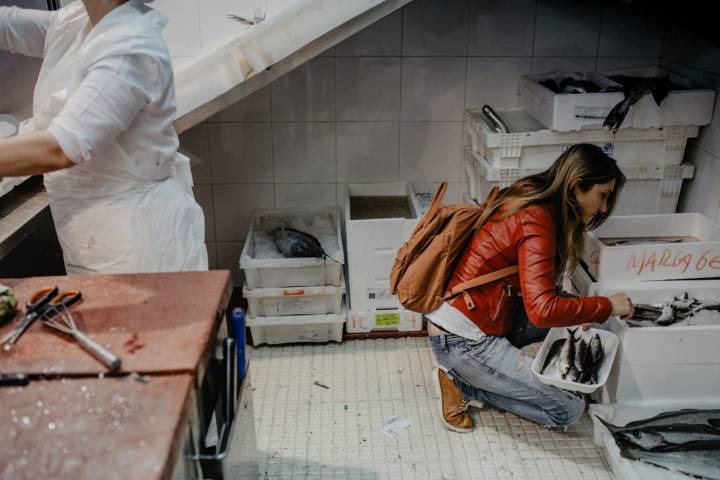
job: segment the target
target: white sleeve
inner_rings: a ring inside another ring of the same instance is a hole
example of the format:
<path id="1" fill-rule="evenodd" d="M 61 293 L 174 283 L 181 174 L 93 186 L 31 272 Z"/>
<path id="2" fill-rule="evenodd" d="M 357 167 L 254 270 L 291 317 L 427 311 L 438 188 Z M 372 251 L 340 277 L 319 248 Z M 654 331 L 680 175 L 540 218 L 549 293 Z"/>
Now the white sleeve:
<path id="1" fill-rule="evenodd" d="M 49 28 L 57 15 L 57 12 L 28 9 L 21 9 L 17 7 L 0 7 L 0 49 L 32 57 L 43 57 L 46 36 Z"/>
<path id="2" fill-rule="evenodd" d="M 84 79 L 60 112 L 52 121 L 47 130 L 56 140 L 68 158 L 75 164 L 90 161 L 95 153 L 127 129 L 139 113 L 149 102 L 158 98 L 162 93 L 160 63 L 148 55 L 130 54 L 101 59 L 90 67 Z"/>

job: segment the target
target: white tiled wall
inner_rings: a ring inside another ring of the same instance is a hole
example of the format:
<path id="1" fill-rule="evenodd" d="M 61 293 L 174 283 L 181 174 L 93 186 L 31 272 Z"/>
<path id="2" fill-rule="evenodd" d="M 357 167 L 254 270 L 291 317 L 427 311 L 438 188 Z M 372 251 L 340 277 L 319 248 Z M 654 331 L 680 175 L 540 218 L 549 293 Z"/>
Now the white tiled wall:
<path id="1" fill-rule="evenodd" d="M 694 179 L 686 182 L 680 199 L 679 210 L 685 212 L 701 212 L 720 223 L 720 95 L 716 94 L 712 124 L 701 128 L 699 138 L 690 140 L 685 159 L 695 164 L 696 168 Z M 668 26 L 662 48 L 661 66 L 712 88 L 720 93 L 720 48 L 679 27 Z"/>
<path id="2" fill-rule="evenodd" d="M 433 192 L 440 180 L 450 181 L 447 201 L 460 201 L 466 187 L 461 155 L 463 142 L 463 110 L 487 103 L 497 108 L 517 106 L 518 78 L 524 74 L 561 69 L 590 70 L 653 65 L 659 64 L 664 28 L 660 20 L 628 3 L 594 0 L 417 0 L 388 16 L 181 136 L 181 146 L 191 156 L 198 199 L 212 219 L 208 224 L 208 245 L 217 267 L 236 268 L 252 208 L 337 205 L 344 203 L 344 185 L 357 182 L 410 181 L 417 191 Z M 716 126 L 714 136 L 705 132 L 699 143 L 718 155 L 720 131 Z M 174 8 L 191 7 L 201 0 L 173 0 Z M 663 49 L 681 56 L 689 53 L 679 47 Z M 187 32 L 204 40 L 202 22 L 195 32 Z M 714 58 L 702 56 L 700 66 L 706 66 Z M 282 8 L 280 2 L 266 8 Z M 697 161 L 711 163 L 706 156 Z"/>

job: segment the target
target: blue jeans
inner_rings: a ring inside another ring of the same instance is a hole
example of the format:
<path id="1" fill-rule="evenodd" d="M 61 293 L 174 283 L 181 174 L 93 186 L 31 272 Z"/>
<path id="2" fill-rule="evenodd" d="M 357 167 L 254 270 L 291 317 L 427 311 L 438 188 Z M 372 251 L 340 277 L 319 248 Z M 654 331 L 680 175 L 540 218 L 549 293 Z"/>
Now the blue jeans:
<path id="1" fill-rule="evenodd" d="M 473 341 L 453 334 L 430 337 L 433 351 L 440 366 L 452 376 L 466 398 L 473 399 L 490 404 L 540 424 L 548 426 L 561 426 L 576 422 L 583 414 L 586 402 L 582 396 L 541 382 L 531 373 L 530 366 L 533 359 L 523 353 L 505 337 L 487 336 L 478 341 Z"/>

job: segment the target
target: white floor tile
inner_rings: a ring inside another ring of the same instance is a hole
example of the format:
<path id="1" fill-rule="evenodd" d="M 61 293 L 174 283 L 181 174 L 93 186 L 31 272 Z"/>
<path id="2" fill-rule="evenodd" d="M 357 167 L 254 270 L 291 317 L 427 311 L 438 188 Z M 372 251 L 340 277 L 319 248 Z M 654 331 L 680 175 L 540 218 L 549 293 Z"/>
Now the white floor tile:
<path id="1" fill-rule="evenodd" d="M 563 433 L 550 431 L 509 413 L 490 408 L 472 411 L 476 424 L 473 433 L 461 434 L 447 431 L 440 421 L 431 380 L 433 358 L 427 338 L 359 340 L 336 344 L 281 346 L 252 348 L 251 359 L 254 365 L 253 388 L 261 478 L 280 480 L 293 479 L 399 480 L 572 478 L 613 479 L 601 451 L 592 443 L 592 422 L 587 416 Z M 386 437 L 379 429 L 386 420 L 395 415 L 404 416 L 412 424 L 395 438 Z"/>

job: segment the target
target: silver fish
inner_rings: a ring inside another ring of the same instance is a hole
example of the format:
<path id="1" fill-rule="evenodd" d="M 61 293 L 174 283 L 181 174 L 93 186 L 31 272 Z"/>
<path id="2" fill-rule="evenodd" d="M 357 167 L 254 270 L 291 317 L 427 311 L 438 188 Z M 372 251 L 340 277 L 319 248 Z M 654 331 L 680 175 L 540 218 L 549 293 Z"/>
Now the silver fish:
<path id="1" fill-rule="evenodd" d="M 569 335 L 567 341 L 564 343 L 560 352 L 560 357 L 558 361 L 558 367 L 561 374 L 561 378 L 565 379 L 574 363 L 575 337 L 575 333 L 578 329 L 571 330 L 567 329 Z"/>
<path id="2" fill-rule="evenodd" d="M 700 446 L 704 449 L 716 449 L 720 448 L 720 430 L 700 426 L 678 425 L 674 425 L 673 428 L 650 429 L 646 431 L 641 429 L 618 433 L 618 440 L 632 444 L 639 448 L 656 451 L 671 451 L 694 450 L 696 446 Z"/>
<path id="3" fill-rule="evenodd" d="M 649 451 L 638 448 L 629 447 L 621 450 L 621 455 L 626 458 L 639 461 L 667 470 L 679 473 L 699 479 L 708 480 L 720 480 L 720 455 L 717 450 L 700 450 L 663 452 Z"/>
<path id="4" fill-rule="evenodd" d="M 669 304 L 664 305 L 660 315 L 655 322 L 659 325 L 668 325 L 673 323 L 676 321 L 675 312 L 673 308 L 671 303 L 667 303 Z"/>
<path id="5" fill-rule="evenodd" d="M 566 340 L 564 337 L 555 341 L 551 346 L 546 356 L 540 373 L 544 373 L 548 366 L 554 362 L 558 357 L 560 351 Z"/>

